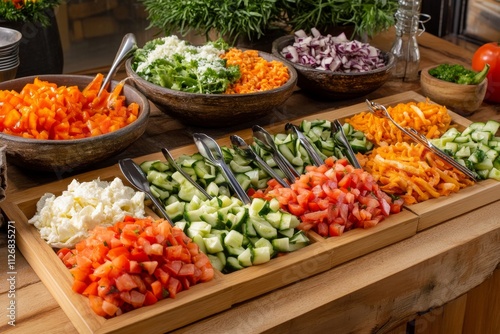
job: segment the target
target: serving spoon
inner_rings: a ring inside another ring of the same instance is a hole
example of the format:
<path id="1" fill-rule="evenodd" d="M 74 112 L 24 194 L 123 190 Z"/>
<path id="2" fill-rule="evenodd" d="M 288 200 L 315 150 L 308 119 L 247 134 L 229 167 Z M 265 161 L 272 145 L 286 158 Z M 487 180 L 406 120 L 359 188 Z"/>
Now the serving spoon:
<path id="1" fill-rule="evenodd" d="M 303 133 L 299 130 L 297 126 L 291 123 L 287 123 L 285 126 L 285 130 L 289 133 L 294 133 L 297 137 L 304 148 L 305 149 L 312 160 L 312 161 L 316 166 L 320 166 L 325 163 L 324 162 L 323 160 L 316 151 L 312 145 Z"/>
<path id="2" fill-rule="evenodd" d="M 212 199 L 212 196 L 207 193 L 205 189 L 194 180 L 191 177 L 185 170 L 176 163 L 173 157 L 170 153 L 166 148 L 162 148 L 161 150 L 164 156 L 167 160 L 170 165 L 171 166 L 182 175 L 206 197 L 206 199 Z"/>
<path id="3" fill-rule="evenodd" d="M 348 159 L 352 165 L 356 168 L 361 168 L 359 161 L 358 161 L 354 152 L 345 134 L 342 124 L 337 119 L 332 122 L 331 123 L 331 127 L 332 131 L 335 135 L 335 139 L 346 149 L 346 154 Z"/>
<path id="4" fill-rule="evenodd" d="M 403 127 L 393 119 L 386 108 L 382 105 L 378 103 L 365 99 L 370 111 L 376 116 L 386 118 L 390 120 L 397 128 L 409 137 L 414 141 L 424 146 L 439 157 L 450 165 L 464 174 L 472 180 L 477 181 L 476 175 L 470 170 L 466 167 L 457 162 L 456 160 L 449 156 L 434 145 L 431 142 L 426 136 L 420 133 L 413 128 L 409 127 Z"/>
<path id="5" fill-rule="evenodd" d="M 293 183 L 300 175 L 298 172 L 291 164 L 279 151 L 275 144 L 272 136 L 264 129 L 257 125 L 255 125 L 252 127 L 254 139 L 256 139 L 260 145 L 264 147 L 268 151 L 272 153 L 273 159 L 276 163 L 280 169 L 285 175 L 289 182 Z"/>
<path id="6" fill-rule="evenodd" d="M 133 52 L 137 49 L 137 45 L 135 35 L 132 33 L 127 33 L 123 38 L 116 55 L 114 59 L 111 67 L 108 73 L 104 79 L 100 89 L 97 96 L 100 96 L 103 90 L 105 90 L 119 68 L 125 60 L 131 56 Z"/>
<path id="7" fill-rule="evenodd" d="M 173 226 L 175 225 L 167 213 L 162 203 L 155 197 L 151 191 L 149 183 L 139 165 L 137 165 L 131 158 L 127 158 L 119 161 L 119 166 L 123 174 L 126 178 L 134 187 L 143 192 L 147 195 L 156 207 L 167 221 Z"/>
<path id="8" fill-rule="evenodd" d="M 246 158 L 254 160 L 267 174 L 273 178 L 284 187 L 290 188 L 290 186 L 287 182 L 282 179 L 280 175 L 275 172 L 260 156 L 254 152 L 250 145 L 249 145 L 240 137 L 236 135 L 231 135 L 230 138 L 231 142 L 236 150 Z"/>
<path id="9" fill-rule="evenodd" d="M 213 164 L 219 167 L 223 175 L 229 183 L 237 195 L 240 200 L 245 204 L 250 204 L 251 200 L 238 182 L 234 175 L 224 160 L 222 152 L 219 146 L 215 140 L 205 134 L 201 133 L 194 133 L 193 136 L 194 141 L 201 155 L 208 160 Z"/>

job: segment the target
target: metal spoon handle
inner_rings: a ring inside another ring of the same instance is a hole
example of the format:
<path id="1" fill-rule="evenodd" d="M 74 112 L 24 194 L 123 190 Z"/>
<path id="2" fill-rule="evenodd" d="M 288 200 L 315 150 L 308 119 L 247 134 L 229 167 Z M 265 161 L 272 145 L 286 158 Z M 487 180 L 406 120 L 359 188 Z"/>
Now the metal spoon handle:
<path id="1" fill-rule="evenodd" d="M 177 164 L 174 159 L 170 153 L 166 148 L 161 148 L 162 152 L 165 157 L 170 165 L 177 171 L 182 175 L 194 186 L 208 199 L 212 199 L 212 196 L 208 194 L 204 188 L 191 178 L 191 177 L 183 168 L 178 165 Z"/>
<path id="2" fill-rule="evenodd" d="M 267 174 L 273 178 L 284 187 L 290 187 L 288 183 L 282 179 L 280 175 L 276 173 L 274 169 L 269 166 L 242 138 L 236 135 L 230 135 L 230 139 L 234 147 L 239 151 L 246 157 L 255 161 L 260 168 L 264 170 Z"/>
<path id="3" fill-rule="evenodd" d="M 325 163 L 323 160 L 316 151 L 312 145 L 303 133 L 294 125 L 290 123 L 285 124 L 285 129 L 288 131 L 293 131 L 308 154 L 316 166 L 319 166 Z"/>
<path id="4" fill-rule="evenodd" d="M 358 161 L 354 152 L 346 136 L 341 123 L 337 120 L 332 121 L 332 125 L 339 135 L 339 140 L 346 150 L 346 154 L 348 159 L 355 168 L 361 168 L 359 161 Z"/>
<path id="5" fill-rule="evenodd" d="M 220 163 L 219 166 L 221 171 L 226 179 L 230 184 L 240 200 L 245 204 L 251 204 L 251 199 L 241 186 L 228 166 L 224 163 Z"/>
<path id="6" fill-rule="evenodd" d="M 261 168 L 270 176 L 273 178 L 284 187 L 289 188 L 290 186 L 287 182 L 282 179 L 280 175 L 276 173 L 274 169 L 269 166 L 261 157 L 256 154 L 255 155 L 255 160 L 259 166 Z"/>
<path id="7" fill-rule="evenodd" d="M 131 159 L 127 158 L 119 161 L 119 166 L 123 174 L 126 178 L 133 186 L 139 190 L 144 192 L 148 196 L 155 206 L 160 212 L 165 219 L 173 226 L 175 225 L 167 213 L 165 209 L 163 204 L 152 193 L 149 184 L 140 167 Z"/>
<path id="8" fill-rule="evenodd" d="M 203 156 L 215 165 L 219 167 L 223 175 L 237 195 L 242 202 L 246 204 L 250 204 L 251 200 L 239 183 L 230 169 L 225 162 L 220 147 L 215 140 L 205 134 L 201 133 L 194 133 L 193 136 L 194 141 L 201 155 Z"/>
<path id="9" fill-rule="evenodd" d="M 115 73 L 122 64 L 124 60 L 131 56 L 133 51 L 137 48 L 137 45 L 135 35 L 131 33 L 127 33 L 123 38 L 116 55 L 114 59 L 111 67 L 102 84 L 97 96 L 100 96 L 103 90 L 106 89 L 109 83 L 113 77 Z"/>

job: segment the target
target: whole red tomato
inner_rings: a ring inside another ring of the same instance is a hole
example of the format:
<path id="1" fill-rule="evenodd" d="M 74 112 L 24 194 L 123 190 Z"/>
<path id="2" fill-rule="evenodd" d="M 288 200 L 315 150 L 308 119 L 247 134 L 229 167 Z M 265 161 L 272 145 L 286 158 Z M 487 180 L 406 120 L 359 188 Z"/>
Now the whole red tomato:
<path id="1" fill-rule="evenodd" d="M 500 103 L 500 43 L 496 42 L 491 42 L 483 45 L 477 49 L 473 56 L 472 61 L 472 68 L 477 71 L 479 71 L 483 69 L 486 62 L 490 65 L 490 69 L 487 75 L 488 83 L 487 91 L 485 96 L 485 100 L 489 102 Z"/>

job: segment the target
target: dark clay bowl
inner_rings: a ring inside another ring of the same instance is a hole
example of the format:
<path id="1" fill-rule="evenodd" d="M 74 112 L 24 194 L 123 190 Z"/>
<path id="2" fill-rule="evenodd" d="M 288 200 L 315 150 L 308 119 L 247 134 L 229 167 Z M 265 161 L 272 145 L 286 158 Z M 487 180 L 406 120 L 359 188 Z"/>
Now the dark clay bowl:
<path id="1" fill-rule="evenodd" d="M 129 85 L 125 85 L 122 92 L 126 97 L 126 103 L 135 102 L 139 104 L 140 112 L 137 120 L 125 127 L 113 132 L 93 137 L 69 140 L 49 140 L 29 139 L 5 134 L 0 132 L 0 143 L 7 146 L 6 152 L 8 162 L 16 165 L 24 169 L 49 172 L 54 172 L 58 174 L 75 171 L 92 165 L 122 151 L 140 137 L 145 131 L 150 112 L 149 103 L 144 95 Z M 42 80 L 54 83 L 60 86 L 78 86 L 82 91 L 95 77 L 79 75 L 40 75 L 38 77 Z M 28 83 L 32 83 L 36 76 L 28 76 L 0 83 L 0 90 L 14 90 L 18 92 Z M 111 82 L 111 89 L 118 83 Z"/>
<path id="2" fill-rule="evenodd" d="M 131 66 L 132 59 L 128 59 L 125 66 L 128 77 L 132 78 L 137 88 L 163 112 L 185 124 L 196 126 L 217 128 L 229 126 L 257 119 L 271 112 L 275 108 L 281 106 L 291 95 L 296 85 L 297 79 L 297 74 L 293 66 L 286 63 L 290 76 L 289 80 L 281 87 L 266 91 L 244 94 L 204 94 L 184 92 L 165 88 L 147 81 L 135 73 Z M 269 61 L 279 59 L 267 53 L 259 52 L 259 56 Z"/>
<path id="3" fill-rule="evenodd" d="M 386 66 L 372 71 L 360 73 L 344 73 L 320 70 L 291 62 L 281 55 L 281 50 L 287 46 L 292 45 L 294 41 L 294 35 L 280 37 L 274 41 L 272 47 L 272 51 L 273 55 L 282 61 L 289 64 L 295 68 L 298 74 L 297 86 L 315 96 L 339 100 L 350 99 L 366 95 L 382 86 L 391 77 L 391 71 L 395 63 L 393 54 L 381 51 L 385 61 Z"/>

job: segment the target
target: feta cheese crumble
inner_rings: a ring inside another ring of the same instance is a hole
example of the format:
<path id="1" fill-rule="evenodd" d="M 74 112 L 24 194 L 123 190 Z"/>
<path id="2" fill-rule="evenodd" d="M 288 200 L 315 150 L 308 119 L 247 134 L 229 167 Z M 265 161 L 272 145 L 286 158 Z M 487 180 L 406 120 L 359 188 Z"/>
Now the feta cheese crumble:
<path id="1" fill-rule="evenodd" d="M 37 212 L 28 222 L 38 228 L 42 238 L 50 245 L 56 248 L 71 247 L 88 236 L 88 231 L 99 225 L 109 226 L 124 219 L 126 215 L 137 217 L 144 217 L 145 212 L 144 207 L 145 194 L 124 185 L 120 178 L 116 178 L 111 182 L 96 180 L 89 182 L 80 182 L 73 180 L 65 191 L 59 196 L 49 193 L 44 194 L 37 203 Z"/>

